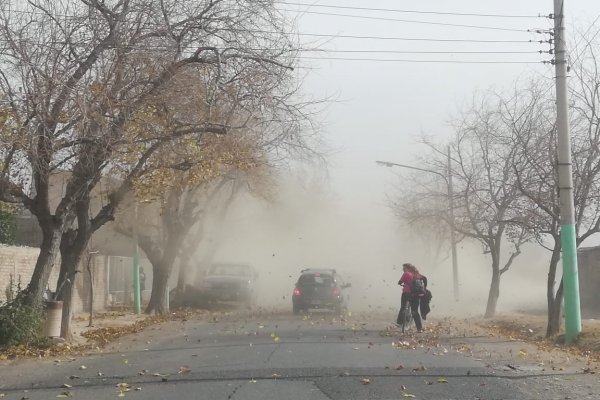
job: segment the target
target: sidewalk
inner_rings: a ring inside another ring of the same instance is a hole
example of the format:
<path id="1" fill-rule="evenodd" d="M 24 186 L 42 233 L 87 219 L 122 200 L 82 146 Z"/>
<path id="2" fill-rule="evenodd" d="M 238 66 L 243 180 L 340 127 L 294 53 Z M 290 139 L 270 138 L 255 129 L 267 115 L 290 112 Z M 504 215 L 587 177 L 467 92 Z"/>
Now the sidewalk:
<path id="1" fill-rule="evenodd" d="M 78 314 L 73 319 L 71 328 L 74 339 L 70 342 L 61 342 L 39 347 L 21 345 L 8 348 L 0 349 L 0 362 L 29 358 L 60 357 L 72 357 L 91 352 L 100 351 L 108 344 L 123 336 L 141 332 L 146 328 L 171 320 L 185 320 L 186 318 L 203 316 L 206 312 L 179 310 L 164 316 L 149 315 L 143 314 L 137 315 L 132 312 L 122 311 L 103 312 L 95 314 L 93 320 L 93 325 L 89 327 L 89 314 Z"/>

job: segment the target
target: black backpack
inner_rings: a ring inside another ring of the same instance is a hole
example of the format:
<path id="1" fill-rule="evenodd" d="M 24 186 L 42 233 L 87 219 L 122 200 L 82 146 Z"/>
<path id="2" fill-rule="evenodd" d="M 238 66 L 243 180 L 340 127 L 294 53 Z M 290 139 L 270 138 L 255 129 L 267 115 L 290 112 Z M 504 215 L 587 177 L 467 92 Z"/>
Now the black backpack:
<path id="1" fill-rule="evenodd" d="M 419 275 L 413 279 L 411 287 L 411 293 L 414 295 L 420 296 L 424 296 L 426 293 L 425 281 L 423 276 Z"/>

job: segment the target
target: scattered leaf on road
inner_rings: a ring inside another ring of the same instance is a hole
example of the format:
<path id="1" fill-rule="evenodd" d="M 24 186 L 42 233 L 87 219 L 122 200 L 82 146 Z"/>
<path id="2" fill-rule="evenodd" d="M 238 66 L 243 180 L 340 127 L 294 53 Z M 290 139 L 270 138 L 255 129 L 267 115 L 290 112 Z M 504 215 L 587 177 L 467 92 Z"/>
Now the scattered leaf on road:
<path id="1" fill-rule="evenodd" d="M 448 380 L 445 378 L 438 378 L 437 381 L 439 383 L 448 383 Z"/>
<path id="2" fill-rule="evenodd" d="M 192 371 L 190 367 L 185 366 L 181 366 L 183 367 L 180 367 L 178 373 L 181 374 L 187 374 L 191 372 Z"/>
<path id="3" fill-rule="evenodd" d="M 518 354 L 520 358 L 526 358 L 528 355 L 527 351 L 523 350 L 520 350 Z"/>
<path id="4" fill-rule="evenodd" d="M 370 384 L 370 379 L 366 378 L 364 378 L 360 380 L 361 384 L 366 385 Z"/>

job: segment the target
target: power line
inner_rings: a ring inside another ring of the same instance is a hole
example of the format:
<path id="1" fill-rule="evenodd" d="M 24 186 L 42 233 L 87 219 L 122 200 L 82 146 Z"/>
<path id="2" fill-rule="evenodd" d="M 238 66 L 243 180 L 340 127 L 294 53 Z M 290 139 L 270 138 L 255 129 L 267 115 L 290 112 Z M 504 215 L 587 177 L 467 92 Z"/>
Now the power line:
<path id="1" fill-rule="evenodd" d="M 355 18 L 362 19 L 387 21 L 419 24 L 443 26 L 467 28 L 492 30 L 516 32 L 529 32 L 532 30 L 526 29 L 520 29 L 486 26 L 476 25 L 458 24 L 438 22 L 401 19 L 394 18 L 347 14 L 312 11 L 282 9 L 282 11 L 299 12 L 299 13 L 332 16 Z"/>
<path id="2" fill-rule="evenodd" d="M 395 9 L 381 8 L 359 7 L 332 5 L 301 3 L 282 1 L 276 1 L 276 3 L 286 5 L 291 5 L 313 7 L 337 9 L 347 9 L 354 10 L 375 11 L 390 12 L 401 13 L 424 14 L 435 15 L 458 16 L 490 17 L 505 18 L 549 18 L 549 16 L 543 15 L 515 15 L 493 14 L 466 13 L 448 12 L 424 11 L 415 10 Z"/>
<path id="3" fill-rule="evenodd" d="M 247 52 L 257 52 L 264 51 L 277 52 L 282 54 L 300 52 L 348 53 L 382 53 L 445 54 L 539 54 L 549 52 L 542 50 L 397 50 L 389 49 L 377 50 L 373 49 L 363 50 L 355 48 L 351 50 L 318 48 L 318 47 L 309 48 L 300 46 L 296 48 L 260 47 L 249 47 L 235 48 L 231 47 L 223 48 L 215 47 L 215 51 L 222 51 L 227 50 Z M 193 45 L 178 46 L 171 43 L 158 44 L 146 43 L 136 43 L 132 44 L 124 43 L 108 45 L 107 49 L 149 50 L 176 49 L 183 51 L 196 51 L 199 46 Z M 81 39 L 69 42 L 62 40 L 54 40 L 38 42 L 34 39 L 21 40 L 22 43 L 44 47 L 55 45 L 63 46 L 69 43 L 77 46 L 90 45 L 94 40 L 85 41 Z M 436 39 L 412 38 L 359 36 L 341 35 L 341 37 L 384 39 L 396 39 L 413 41 L 423 41 L 462 42 L 466 40 L 461 39 Z M 487 41 L 467 40 L 466 41 L 478 44 L 491 42 Z M 9 43 L 8 39 L 0 38 L 0 43 Z M 537 44 L 541 44 L 542 42 L 529 41 L 524 43 Z M 512 44 L 512 41 L 498 41 L 503 44 Z M 324 36 L 330 37 L 327 35 L 317 35 Z"/>
<path id="4" fill-rule="evenodd" d="M 307 52 L 340 53 L 379 53 L 386 54 L 384 53 L 395 54 L 537 54 L 548 53 L 548 51 L 475 51 L 428 51 L 396 50 L 330 50 L 326 49 L 304 50 L 300 49 L 301 52 Z"/>
<path id="5" fill-rule="evenodd" d="M 418 63 L 439 63 L 462 64 L 547 64 L 547 61 L 503 61 L 465 60 L 427 60 L 405 59 L 394 59 L 372 58 L 356 58 L 334 57 L 323 57 L 301 56 L 298 59 L 325 60 L 356 61 L 388 62 Z"/>
<path id="6" fill-rule="evenodd" d="M 436 42 L 452 42 L 475 43 L 498 43 L 502 44 L 507 43 L 548 43 L 548 41 L 520 40 L 496 40 L 474 39 L 454 39 L 422 38 L 393 37 L 387 36 L 368 36 L 354 35 L 332 34 L 304 33 L 300 32 L 295 34 L 299 36 L 319 37 L 330 38 L 370 39 L 379 40 L 417 41 Z M 274 33 L 276 32 L 261 31 L 256 31 L 255 33 Z"/>

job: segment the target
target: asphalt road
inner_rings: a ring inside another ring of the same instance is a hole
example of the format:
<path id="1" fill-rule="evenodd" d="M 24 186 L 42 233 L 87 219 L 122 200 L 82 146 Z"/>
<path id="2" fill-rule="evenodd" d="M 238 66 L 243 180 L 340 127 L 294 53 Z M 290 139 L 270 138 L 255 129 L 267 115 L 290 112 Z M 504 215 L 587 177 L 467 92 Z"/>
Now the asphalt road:
<path id="1" fill-rule="evenodd" d="M 0 365 L 0 395 L 7 399 L 45 399 L 67 397 L 78 399 L 110 399 L 122 396 L 132 399 L 243 399 L 247 400 L 398 399 L 534 399 L 595 398 L 593 382 L 598 381 L 597 376 L 578 373 L 575 369 L 549 372 L 535 361 L 515 363 L 514 355 L 500 356 L 504 351 L 487 351 L 485 358 L 471 349 L 475 345 L 501 348 L 505 345 L 502 340 L 479 337 L 437 337 L 440 333 L 434 329 L 422 334 L 412 333 L 404 335 L 388 328 L 383 320 L 351 318 L 344 322 L 325 314 L 317 314 L 309 318 L 284 315 L 266 315 L 254 317 L 225 316 L 223 320 L 172 322 L 125 339 L 100 353 L 66 360 L 28 360 Z M 578 394 L 574 395 L 571 388 L 578 385 Z"/>

